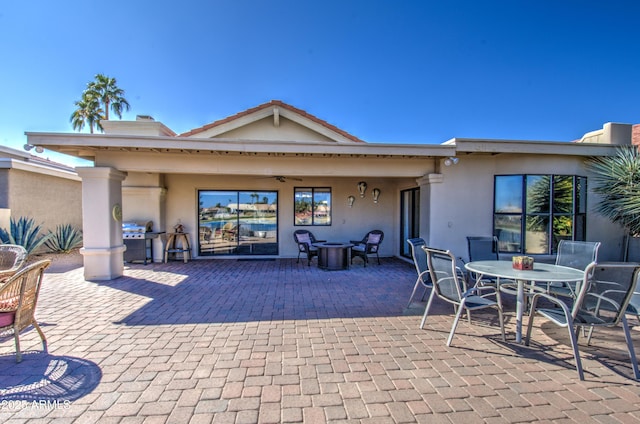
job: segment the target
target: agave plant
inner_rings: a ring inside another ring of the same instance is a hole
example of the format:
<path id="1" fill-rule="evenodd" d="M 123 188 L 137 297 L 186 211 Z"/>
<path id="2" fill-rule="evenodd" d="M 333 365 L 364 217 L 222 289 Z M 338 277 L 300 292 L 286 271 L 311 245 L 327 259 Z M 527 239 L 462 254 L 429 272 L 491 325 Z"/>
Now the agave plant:
<path id="1" fill-rule="evenodd" d="M 73 249 L 81 245 L 83 240 L 81 231 L 69 224 L 57 225 L 55 232 L 49 231 L 50 238 L 44 242 L 45 244 L 51 251 L 56 252 L 68 253 Z"/>
<path id="2" fill-rule="evenodd" d="M 17 220 L 11 218 L 10 223 L 10 230 L 0 229 L 0 238 L 3 243 L 16 244 L 24 247 L 27 251 L 30 254 L 44 244 L 51 236 L 50 234 L 44 235 L 40 235 L 41 226 L 36 224 L 32 218 L 21 217 Z"/>
<path id="3" fill-rule="evenodd" d="M 640 154 L 636 146 L 620 146 L 615 156 L 594 158 L 588 161 L 586 167 L 595 175 L 589 179 L 592 184 L 592 191 L 600 195 L 601 199 L 594 210 L 612 221 L 621 225 L 633 236 L 640 236 Z"/>

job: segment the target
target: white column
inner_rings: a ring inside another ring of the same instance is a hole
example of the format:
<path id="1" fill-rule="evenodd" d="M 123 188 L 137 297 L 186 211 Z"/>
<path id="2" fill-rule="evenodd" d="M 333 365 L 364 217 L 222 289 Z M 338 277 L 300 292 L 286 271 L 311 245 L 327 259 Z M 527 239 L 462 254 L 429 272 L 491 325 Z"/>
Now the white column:
<path id="1" fill-rule="evenodd" d="M 82 179 L 83 242 L 84 246 L 80 251 L 84 258 L 84 276 L 86 280 L 111 280 L 123 275 L 124 267 L 124 260 L 123 253 L 126 249 L 123 243 L 122 234 L 122 183 L 127 173 L 108 167 L 79 167 L 75 169 Z"/>
<path id="2" fill-rule="evenodd" d="M 430 232 L 431 224 L 431 185 L 437 183 L 443 183 L 443 174 L 428 174 L 416 180 L 420 188 L 420 215 L 419 219 L 420 233 L 420 237 L 424 239 L 427 245 L 431 245 Z"/>

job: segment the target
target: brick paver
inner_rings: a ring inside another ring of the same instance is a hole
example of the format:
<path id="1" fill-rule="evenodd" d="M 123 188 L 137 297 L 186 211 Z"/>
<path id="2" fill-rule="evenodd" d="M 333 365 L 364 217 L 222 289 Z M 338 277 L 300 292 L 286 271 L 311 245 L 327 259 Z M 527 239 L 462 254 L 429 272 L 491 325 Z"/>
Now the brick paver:
<path id="1" fill-rule="evenodd" d="M 437 301 L 423 331 L 418 326 L 424 303 L 416 302 L 409 310 L 405 307 L 416 277 L 413 265 L 398 259 L 383 259 L 382 266 L 354 264 L 351 270 L 328 272 L 288 259 L 268 261 L 209 260 L 126 266 L 125 277 L 105 282 L 84 282 L 81 267 L 63 272 L 48 270 L 36 313 L 49 342 L 49 354 L 42 354 L 35 330 L 21 336 L 23 350 L 27 350 L 22 363 L 15 364 L 12 338 L 0 338 L 0 422 L 47 422 L 170 423 L 301 423 L 347 422 L 351 423 L 554 422 L 637 422 L 640 418 L 640 383 L 633 379 L 621 331 L 597 330 L 591 347 L 581 345 L 586 381 L 579 382 L 565 331 L 537 318 L 531 347 L 514 344 L 513 300 L 506 296 L 508 342 L 501 342 L 493 311 L 474 313 L 472 326 L 462 320 L 451 348 L 444 345 L 452 320 L 452 307 Z M 631 336 L 637 340 L 639 328 L 634 327 Z"/>

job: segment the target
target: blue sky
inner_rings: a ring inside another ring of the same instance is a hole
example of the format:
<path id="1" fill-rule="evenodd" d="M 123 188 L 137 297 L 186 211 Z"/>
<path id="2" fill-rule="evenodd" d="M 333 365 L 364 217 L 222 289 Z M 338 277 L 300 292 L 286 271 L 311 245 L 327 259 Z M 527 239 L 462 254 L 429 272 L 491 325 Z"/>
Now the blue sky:
<path id="1" fill-rule="evenodd" d="M 640 32 L 637 28 L 640 6 L 638 1 L 532 0 L 476 1 L 328 0 L 120 1 L 101 2 L 90 0 L 58 2 L 31 0 L 0 2 L 0 144 L 20 149 L 26 141 L 25 131 L 72 132 L 69 118 L 84 88 L 97 72 L 116 78 L 133 108 L 122 117 L 131 120 L 137 115 L 149 115 L 180 133 L 277 98 L 298 107 L 368 142 L 401 143 L 441 143 L 453 137 L 570 141 L 609 122 L 640 123 Z"/>

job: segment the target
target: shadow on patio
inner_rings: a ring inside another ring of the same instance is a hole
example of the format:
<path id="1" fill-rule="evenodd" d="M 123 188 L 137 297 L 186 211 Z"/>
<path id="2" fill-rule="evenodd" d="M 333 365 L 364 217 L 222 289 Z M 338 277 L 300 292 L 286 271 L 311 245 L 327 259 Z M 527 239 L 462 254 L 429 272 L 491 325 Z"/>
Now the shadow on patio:
<path id="1" fill-rule="evenodd" d="M 398 259 L 385 258 L 380 266 L 373 264 L 365 268 L 359 264 L 354 264 L 349 271 L 324 271 L 293 259 L 278 259 L 271 261 L 200 260 L 187 263 L 171 262 L 167 264 L 128 265 L 124 277 L 99 284 L 150 298 L 150 302 L 125 317 L 120 323 L 131 325 L 246 322 L 251 321 L 315 319 L 394 316 L 421 313 L 423 308 L 406 309 L 406 304 L 415 281 L 415 270 L 411 264 Z M 450 313 L 444 304 L 443 312 Z"/>

